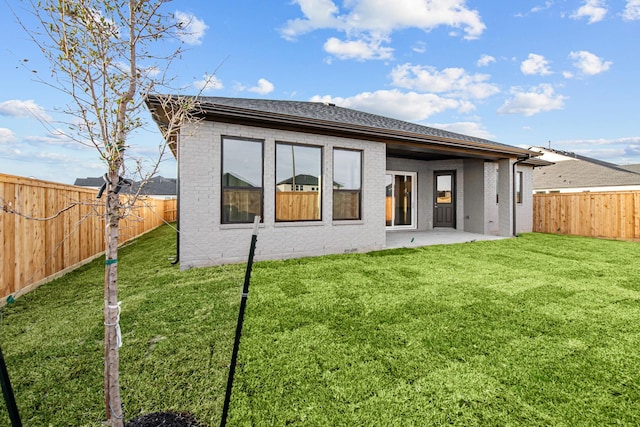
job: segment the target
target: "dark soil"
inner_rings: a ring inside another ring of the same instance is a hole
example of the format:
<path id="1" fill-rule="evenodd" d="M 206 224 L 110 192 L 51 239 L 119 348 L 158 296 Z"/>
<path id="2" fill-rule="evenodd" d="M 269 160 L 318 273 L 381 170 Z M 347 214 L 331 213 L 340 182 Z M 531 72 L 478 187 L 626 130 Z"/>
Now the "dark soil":
<path id="1" fill-rule="evenodd" d="M 206 427 L 205 425 L 198 422 L 190 415 L 183 413 L 161 412 L 146 414 L 138 417 L 126 423 L 125 422 L 125 427 Z"/>

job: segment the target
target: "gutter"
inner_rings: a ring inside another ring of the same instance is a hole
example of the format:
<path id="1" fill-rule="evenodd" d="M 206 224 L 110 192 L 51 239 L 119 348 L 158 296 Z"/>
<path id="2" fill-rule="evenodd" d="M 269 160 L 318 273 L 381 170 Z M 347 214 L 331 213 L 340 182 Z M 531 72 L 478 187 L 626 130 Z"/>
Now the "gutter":
<path id="1" fill-rule="evenodd" d="M 512 181 L 513 185 L 512 196 L 512 202 L 513 206 L 512 209 L 512 225 L 513 223 L 512 235 L 517 238 L 517 202 L 516 198 L 517 190 L 515 186 L 517 170 L 516 169 L 517 165 L 525 162 L 531 158 L 532 156 L 528 154 L 526 157 L 521 157 L 517 159 L 512 166 Z M 522 193 L 521 197 L 525 196 Z"/>
<path id="2" fill-rule="evenodd" d="M 170 263 L 173 265 L 177 265 L 180 260 L 180 170 L 179 147 L 179 134 L 176 138 L 175 152 L 177 173 L 176 178 L 176 198 L 177 196 L 176 205 L 176 253 L 175 260 Z"/>

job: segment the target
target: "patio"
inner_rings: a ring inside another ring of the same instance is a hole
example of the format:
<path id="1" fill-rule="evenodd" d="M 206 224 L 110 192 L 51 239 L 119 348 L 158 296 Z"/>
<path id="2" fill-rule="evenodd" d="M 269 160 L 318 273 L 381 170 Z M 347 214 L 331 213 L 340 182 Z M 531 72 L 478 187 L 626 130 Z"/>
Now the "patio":
<path id="1" fill-rule="evenodd" d="M 502 236 L 486 235 L 466 232 L 448 228 L 437 228 L 427 231 L 416 231 L 414 230 L 408 231 L 401 230 L 387 231 L 386 236 L 386 249 L 416 247 L 441 244 L 445 244 L 462 243 L 483 240 L 497 240 L 507 238 Z"/>

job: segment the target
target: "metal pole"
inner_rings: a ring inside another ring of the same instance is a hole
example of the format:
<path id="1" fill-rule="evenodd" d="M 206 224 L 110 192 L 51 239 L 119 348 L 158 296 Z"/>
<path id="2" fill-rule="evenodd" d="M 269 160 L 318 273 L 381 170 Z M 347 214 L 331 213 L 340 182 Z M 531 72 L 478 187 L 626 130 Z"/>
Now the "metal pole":
<path id="1" fill-rule="evenodd" d="M 254 225 L 248 261 L 246 268 L 244 283 L 239 312 L 237 324 L 234 344 L 229 372 L 222 416 L 220 426 L 225 427 L 227 418 L 232 390 L 233 382 L 240 342 L 244 317 L 249 289 L 250 280 L 256 243 L 257 239 L 258 228 L 260 220 L 260 216 L 254 216 Z"/>
<path id="2" fill-rule="evenodd" d="M 0 380 L 4 397 L 9 414 L 12 425 L 12 427 L 22 427 L 22 425 L 14 395 L 10 382 L 6 365 L 2 352 L 0 347 Z"/>

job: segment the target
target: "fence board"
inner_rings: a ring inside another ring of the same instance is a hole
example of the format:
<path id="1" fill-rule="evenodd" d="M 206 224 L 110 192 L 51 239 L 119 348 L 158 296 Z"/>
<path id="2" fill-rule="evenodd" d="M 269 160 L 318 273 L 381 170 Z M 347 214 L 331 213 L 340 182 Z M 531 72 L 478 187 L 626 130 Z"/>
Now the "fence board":
<path id="1" fill-rule="evenodd" d="M 623 192 L 594 192 L 534 194 L 533 230 L 539 232 L 578 235 L 592 237 L 631 240 L 640 240 L 640 191 L 627 191 Z"/>
<path id="2" fill-rule="evenodd" d="M 276 221 L 319 220 L 320 218 L 320 195 L 316 192 L 276 192 Z"/>
<path id="3" fill-rule="evenodd" d="M 0 174 L 0 205 L 32 218 L 52 218 L 47 220 L 33 220 L 0 209 L 0 306 L 8 295 L 18 296 L 104 252 L 104 232 L 103 201 L 96 199 L 97 190 L 51 182 Z M 177 200 L 141 198 L 135 210 L 137 216 L 125 218 L 121 223 L 120 243 L 134 238 L 166 222 L 175 221 L 177 213 Z"/>

